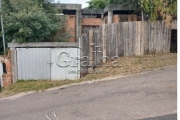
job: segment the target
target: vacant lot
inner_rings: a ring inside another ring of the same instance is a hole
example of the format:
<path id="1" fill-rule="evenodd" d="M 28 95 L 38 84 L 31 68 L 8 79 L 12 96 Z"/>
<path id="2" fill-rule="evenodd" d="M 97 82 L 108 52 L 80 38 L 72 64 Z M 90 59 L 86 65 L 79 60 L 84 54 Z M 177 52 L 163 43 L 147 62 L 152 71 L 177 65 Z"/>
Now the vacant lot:
<path id="1" fill-rule="evenodd" d="M 19 93 L 21 92 L 46 90 L 46 89 L 54 87 L 61 86 L 67 84 L 79 82 L 83 81 L 87 81 L 102 78 L 116 76 L 132 74 L 141 73 L 139 72 L 148 71 L 156 68 L 160 68 L 163 69 L 163 67 L 167 66 L 176 65 L 177 63 L 177 54 L 173 53 L 169 53 L 167 54 L 147 55 L 143 56 L 129 57 L 124 57 L 117 59 L 119 67 L 101 67 L 95 68 L 94 72 L 91 73 L 93 74 L 89 74 L 82 78 L 78 80 L 72 81 L 59 81 L 55 82 L 47 81 L 19 81 L 16 83 L 7 88 L 3 89 L 0 93 L 0 97 L 7 96 Z M 110 62 L 104 65 L 109 65 L 113 63 Z"/>

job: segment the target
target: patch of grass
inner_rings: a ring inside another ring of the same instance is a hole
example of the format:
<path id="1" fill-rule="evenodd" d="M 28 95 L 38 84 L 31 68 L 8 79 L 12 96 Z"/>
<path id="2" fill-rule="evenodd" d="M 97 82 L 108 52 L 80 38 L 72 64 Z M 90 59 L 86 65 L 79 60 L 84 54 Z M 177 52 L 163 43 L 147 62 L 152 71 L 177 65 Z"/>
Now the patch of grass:
<path id="1" fill-rule="evenodd" d="M 0 91 L 0 97 L 3 96 L 7 96 L 16 94 L 21 92 L 36 91 L 41 91 L 46 90 L 46 89 L 55 87 L 60 86 L 67 84 L 79 82 L 83 81 L 87 81 L 97 79 L 108 77 L 131 74 L 134 73 L 139 73 L 145 71 L 151 70 L 155 68 L 162 68 L 166 66 L 175 65 L 177 64 L 177 54 L 173 53 L 167 53 L 169 54 L 165 54 L 147 55 L 143 56 L 127 57 L 121 57 L 121 58 L 117 60 L 119 65 L 123 65 L 120 67 L 100 67 L 96 68 L 94 74 L 89 74 L 82 78 L 78 80 L 72 81 L 67 81 L 69 80 L 63 81 L 32 81 L 34 80 L 28 81 L 19 81 L 16 83 L 7 88 L 3 89 L 1 93 Z M 104 65 L 110 65 L 113 63 L 109 62 Z M 97 74 L 100 73 L 102 74 Z"/>
<path id="2" fill-rule="evenodd" d="M 76 81 L 67 81 L 69 80 L 63 81 L 37 81 L 33 80 L 25 81 L 21 80 L 19 81 L 14 84 L 13 84 L 10 86 L 2 90 L 2 93 L 0 93 L 0 96 L 7 96 L 16 94 L 22 92 L 34 91 L 38 92 L 39 91 L 43 91 L 49 88 L 51 88 L 64 85 L 67 84 L 69 84 L 74 82 Z"/>
<path id="3" fill-rule="evenodd" d="M 175 65 L 177 64 L 177 54 L 173 53 L 167 53 L 169 54 L 165 54 L 147 55 L 142 56 L 128 57 L 121 57 L 121 58 L 117 60 L 120 65 L 122 65 L 122 67 L 100 67 L 95 70 L 100 71 L 104 71 L 102 70 L 108 71 L 107 73 L 103 74 L 92 74 L 88 75 L 81 79 L 85 80 L 88 79 L 90 80 L 93 79 L 97 79 L 112 76 L 121 75 L 125 75 L 135 73 L 139 73 L 144 71 L 148 71 L 153 69 L 156 68 L 161 68 L 166 66 Z M 106 63 L 106 65 L 110 65 L 112 63 L 108 62 L 110 63 Z"/>

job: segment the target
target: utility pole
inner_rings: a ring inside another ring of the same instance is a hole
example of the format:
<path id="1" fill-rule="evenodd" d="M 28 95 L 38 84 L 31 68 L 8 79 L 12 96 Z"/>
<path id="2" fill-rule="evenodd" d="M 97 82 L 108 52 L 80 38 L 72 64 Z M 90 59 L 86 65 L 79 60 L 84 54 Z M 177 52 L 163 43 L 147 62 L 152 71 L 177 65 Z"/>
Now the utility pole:
<path id="1" fill-rule="evenodd" d="M 4 55 L 6 55 L 6 48 L 5 43 L 4 30 L 3 21 L 2 8 L 2 1 L 0 0 L 0 9 L 1 21 L 2 33 L 3 45 L 4 51 Z"/>

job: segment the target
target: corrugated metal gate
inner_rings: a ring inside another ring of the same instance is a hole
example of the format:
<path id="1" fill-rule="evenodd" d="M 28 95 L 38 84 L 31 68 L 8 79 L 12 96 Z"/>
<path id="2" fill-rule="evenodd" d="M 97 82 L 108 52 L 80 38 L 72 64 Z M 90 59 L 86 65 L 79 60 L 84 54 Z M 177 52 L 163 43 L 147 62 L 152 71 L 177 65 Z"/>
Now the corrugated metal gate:
<path id="1" fill-rule="evenodd" d="M 79 74 L 80 68 L 80 60 L 77 59 L 80 58 L 80 52 L 78 48 L 17 48 L 17 59 L 18 79 L 21 80 L 72 80 L 80 78 L 80 72 Z"/>

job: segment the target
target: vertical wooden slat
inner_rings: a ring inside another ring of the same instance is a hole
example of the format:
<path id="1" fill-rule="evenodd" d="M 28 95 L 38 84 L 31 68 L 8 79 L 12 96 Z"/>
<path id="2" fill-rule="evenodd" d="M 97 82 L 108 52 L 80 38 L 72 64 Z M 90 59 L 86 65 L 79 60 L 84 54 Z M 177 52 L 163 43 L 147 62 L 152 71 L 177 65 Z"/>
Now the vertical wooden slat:
<path id="1" fill-rule="evenodd" d="M 158 22 L 153 22 L 154 24 L 154 29 L 153 42 L 153 53 L 156 53 L 157 42 L 156 44 L 157 41 L 156 40 L 157 31 L 157 28 L 156 23 Z"/>
<path id="2" fill-rule="evenodd" d="M 119 27 L 117 23 L 116 24 L 116 33 L 115 31 L 116 36 L 116 40 L 115 43 L 116 41 L 115 47 L 116 45 L 116 52 L 115 56 L 119 57 L 118 56 L 118 47 L 119 47 L 118 43 L 118 39 L 119 35 L 118 36 L 119 31 L 118 33 L 119 29 Z"/>
<path id="3" fill-rule="evenodd" d="M 159 53 L 159 21 L 157 21 L 156 24 L 156 53 Z"/>
<path id="4" fill-rule="evenodd" d="M 162 53 L 162 22 L 160 20 L 159 25 L 159 53 Z"/>
<path id="5" fill-rule="evenodd" d="M 167 47 L 168 47 L 166 52 L 170 52 L 171 42 L 171 35 L 172 33 L 170 28 L 168 28 L 169 33 L 168 34 L 168 43 Z"/>
<path id="6" fill-rule="evenodd" d="M 105 32 L 106 36 L 105 40 L 106 38 L 106 54 L 109 58 L 109 45 L 110 47 L 109 43 L 110 39 L 109 41 L 110 32 L 109 34 L 110 25 L 108 23 L 106 26 L 106 31 Z"/>
<path id="7" fill-rule="evenodd" d="M 148 30 L 148 22 L 144 22 L 144 54 L 148 54 L 149 48 L 148 35 L 149 37 Z"/>
<path id="8" fill-rule="evenodd" d="M 93 44 L 93 49 L 94 53 L 93 51 L 93 57 L 94 65 L 97 65 L 97 53 L 95 52 L 96 50 L 96 46 L 98 46 L 97 43 L 97 33 L 98 35 L 97 31 L 93 30 L 93 40 L 94 46 Z"/>
<path id="9" fill-rule="evenodd" d="M 133 22 L 132 27 L 132 49 L 133 55 L 136 55 L 136 22 Z"/>
<path id="10" fill-rule="evenodd" d="M 108 36 L 109 34 L 108 39 L 108 49 L 109 47 L 108 52 L 109 53 L 108 56 L 109 57 L 111 58 L 111 46 L 112 42 L 111 44 L 112 36 L 112 25 L 110 24 L 108 24 L 109 27 L 108 32 Z"/>
<path id="11" fill-rule="evenodd" d="M 106 57 L 106 41 L 105 37 L 107 37 L 105 29 L 106 29 L 106 25 L 104 23 L 102 26 L 102 39 L 103 49 L 102 50 L 103 54 L 103 58 Z M 106 59 L 103 59 L 103 63 L 107 62 L 106 61 Z"/>
<path id="12" fill-rule="evenodd" d="M 124 47 L 124 56 L 128 56 L 127 51 L 128 53 L 127 46 L 128 42 L 127 44 L 128 40 L 127 42 L 127 25 L 124 21 L 123 23 L 123 31 L 124 37 L 123 35 Z"/>
<path id="13" fill-rule="evenodd" d="M 150 22 L 149 25 L 149 35 L 150 33 L 149 40 L 149 54 L 152 54 L 152 44 L 153 30 L 153 25 L 152 24 L 154 23 Z"/>
<path id="14" fill-rule="evenodd" d="M 93 30 L 89 30 L 89 64 L 92 65 L 93 55 L 92 50 L 93 52 L 93 45 L 92 47 L 93 43 L 92 45 L 93 41 Z"/>
<path id="15" fill-rule="evenodd" d="M 138 35 L 137 32 L 138 34 L 137 30 L 138 32 L 137 28 L 138 26 L 136 21 L 135 23 L 135 33 L 134 31 L 135 37 L 135 55 L 138 55 Z"/>
<path id="16" fill-rule="evenodd" d="M 140 45 L 141 47 L 140 42 L 140 36 L 141 38 L 140 33 L 140 23 L 138 22 L 136 22 L 136 55 L 140 55 Z"/>
<path id="17" fill-rule="evenodd" d="M 110 42 L 111 40 L 110 47 L 111 45 L 110 54 L 111 52 L 110 56 L 111 58 L 115 56 L 116 56 L 116 28 L 117 28 L 116 24 L 112 24 L 111 26 L 112 26 L 111 34 L 112 32 L 111 37 Z"/>
<path id="18" fill-rule="evenodd" d="M 118 31 L 119 37 L 119 41 L 118 39 L 119 43 L 118 42 L 119 46 L 118 49 L 119 53 L 119 57 L 124 56 L 124 39 L 123 35 L 124 37 L 123 31 L 124 33 L 123 27 L 123 23 L 121 23 L 123 22 L 119 23 L 119 33 Z"/>
<path id="19" fill-rule="evenodd" d="M 97 31 L 97 46 L 99 46 L 99 48 L 97 50 L 97 64 L 100 65 L 104 62 L 102 62 L 103 54 L 102 49 L 103 51 L 102 47 L 103 49 L 102 36 L 102 27 L 101 25 Z"/>
<path id="20" fill-rule="evenodd" d="M 129 28 L 129 34 L 128 32 L 129 36 L 129 56 L 132 56 L 133 54 L 133 49 L 132 51 L 133 45 L 133 27 L 132 29 L 133 22 L 129 22 L 128 26 Z"/>
<path id="21" fill-rule="evenodd" d="M 141 43 L 141 54 L 139 55 L 144 55 L 144 42 L 145 44 L 144 35 L 144 22 L 139 22 L 140 24 L 140 29 Z"/>
<path id="22" fill-rule="evenodd" d="M 166 33 L 165 26 L 165 22 L 162 22 L 162 29 L 163 27 L 162 32 L 162 37 L 163 35 L 162 39 L 163 37 L 162 42 L 162 51 L 164 54 L 165 50 L 165 33 L 166 35 L 165 31 Z"/>
<path id="23" fill-rule="evenodd" d="M 117 26 L 117 56 L 120 57 L 121 55 L 121 33 L 120 30 L 121 32 L 120 25 L 122 24 L 118 23 Z"/>
<path id="24" fill-rule="evenodd" d="M 89 47 L 90 49 L 89 44 L 88 35 L 86 34 L 82 34 L 82 43 L 81 41 L 82 44 L 81 57 L 83 57 L 82 60 L 83 58 L 82 62 L 83 61 L 82 65 L 84 66 L 81 66 L 81 72 L 83 72 L 83 75 L 88 73 L 88 69 L 89 61 L 88 56 L 89 58 Z"/>
<path id="25" fill-rule="evenodd" d="M 126 21 L 126 48 L 127 46 L 126 50 L 127 52 L 126 56 L 130 56 L 130 49 L 129 51 L 130 45 L 129 32 L 129 25 Z"/>

